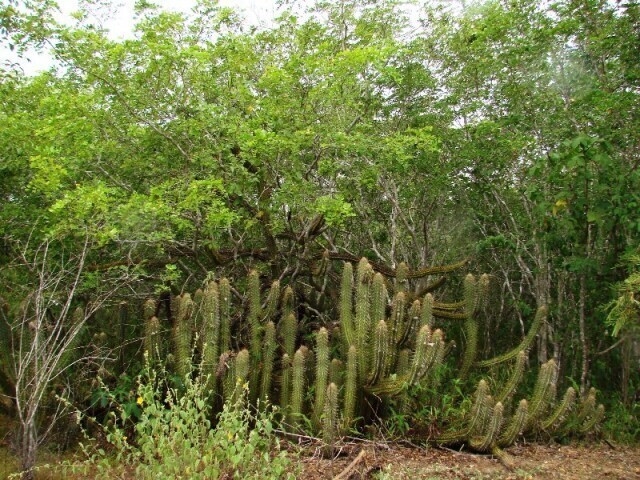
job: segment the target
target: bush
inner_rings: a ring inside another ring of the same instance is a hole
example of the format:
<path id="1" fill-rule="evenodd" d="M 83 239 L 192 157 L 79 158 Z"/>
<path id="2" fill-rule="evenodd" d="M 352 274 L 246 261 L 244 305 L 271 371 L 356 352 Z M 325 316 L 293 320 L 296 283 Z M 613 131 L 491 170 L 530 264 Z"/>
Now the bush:
<path id="1" fill-rule="evenodd" d="M 137 401 L 141 411 L 139 419 L 132 430 L 125 427 L 130 418 L 120 406 L 116 405 L 119 416 L 112 411 L 106 438 L 112 449 L 108 451 L 98 448 L 91 454 L 88 461 L 74 467 L 99 478 L 113 478 L 124 472 L 135 473 L 138 479 L 203 479 L 228 478 L 261 479 L 294 478 L 291 460 L 274 433 L 275 408 L 252 410 L 247 399 L 247 386 L 238 384 L 239 393 L 233 403 L 227 403 L 217 417 L 216 426 L 212 429 L 210 401 L 208 397 L 205 378 L 186 376 L 183 389 L 168 386 L 166 370 L 147 368 L 138 378 Z M 131 430 L 135 434 L 132 440 L 126 436 Z"/>

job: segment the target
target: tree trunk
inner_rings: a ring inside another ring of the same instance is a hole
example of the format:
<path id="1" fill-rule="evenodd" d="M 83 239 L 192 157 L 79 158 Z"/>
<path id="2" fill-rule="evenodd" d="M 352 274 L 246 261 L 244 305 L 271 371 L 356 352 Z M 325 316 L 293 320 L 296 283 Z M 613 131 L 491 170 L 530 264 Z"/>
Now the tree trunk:
<path id="1" fill-rule="evenodd" d="M 22 477 L 23 480 L 34 480 L 34 468 L 36 464 L 37 444 L 37 432 L 34 418 L 31 418 L 22 426 L 23 430 L 22 443 L 21 447 Z"/>
<path id="2" fill-rule="evenodd" d="M 586 391 L 587 386 L 588 364 L 588 347 L 586 339 L 585 323 L 586 309 L 586 276 L 583 272 L 580 276 L 579 310 L 579 331 L 582 350 L 582 368 L 580 388 L 580 392 L 583 396 Z"/>

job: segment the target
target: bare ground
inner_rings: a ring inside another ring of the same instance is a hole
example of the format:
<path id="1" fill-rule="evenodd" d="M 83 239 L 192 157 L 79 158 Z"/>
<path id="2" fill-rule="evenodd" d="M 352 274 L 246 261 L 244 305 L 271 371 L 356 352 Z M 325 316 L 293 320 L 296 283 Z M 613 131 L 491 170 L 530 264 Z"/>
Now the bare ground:
<path id="1" fill-rule="evenodd" d="M 309 480 L 333 478 L 341 473 L 358 455 L 361 450 L 366 450 L 356 465 L 344 478 L 357 479 L 472 479 L 476 480 L 485 479 L 509 480 L 514 479 L 570 480 L 579 479 L 640 479 L 640 446 L 629 447 L 599 444 L 584 446 L 551 446 L 533 445 L 519 446 L 508 449 L 513 468 L 508 468 L 493 456 L 431 448 L 426 449 L 402 447 L 382 448 L 378 446 L 363 446 L 333 460 L 320 459 L 318 454 L 302 458 L 303 470 L 299 478 Z"/>

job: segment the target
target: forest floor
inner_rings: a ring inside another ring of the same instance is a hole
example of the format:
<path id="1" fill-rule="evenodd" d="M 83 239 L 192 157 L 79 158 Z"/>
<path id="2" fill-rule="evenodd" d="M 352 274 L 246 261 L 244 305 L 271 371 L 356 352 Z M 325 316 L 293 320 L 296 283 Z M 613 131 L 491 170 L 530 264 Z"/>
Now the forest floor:
<path id="1" fill-rule="evenodd" d="M 360 479 L 437 480 L 463 479 L 468 480 L 518 480 L 522 479 L 561 480 L 603 479 L 612 480 L 640 479 L 640 445 L 632 446 L 617 445 L 613 447 L 606 444 L 574 445 L 534 445 L 518 446 L 507 449 L 513 465 L 510 469 L 493 456 L 454 451 L 445 449 L 396 446 L 364 446 L 351 446 L 348 454 L 339 455 L 334 461 L 321 458 L 318 451 L 311 449 L 302 452 L 298 460 L 301 470 L 297 478 L 308 480 L 330 479 L 334 478 L 356 480 Z M 35 480 L 78 480 L 88 478 L 83 476 L 63 474 L 54 466 L 63 458 L 46 453 L 41 456 L 40 464 L 50 465 L 39 469 Z M 0 451 L 0 479 L 7 478 L 11 473 L 15 473 L 18 465 L 16 457 L 8 452 L 5 446 Z M 136 479 L 134 472 L 127 478 Z M 353 468 L 346 468 L 355 461 Z"/>
<path id="2" fill-rule="evenodd" d="M 332 460 L 323 460 L 313 456 L 302 459 L 303 470 L 299 478 L 309 480 L 333 478 L 341 474 L 359 456 L 359 460 L 344 478 L 357 479 L 416 479 L 441 480 L 458 479 L 479 480 L 483 479 L 512 480 L 518 479 L 567 480 L 598 479 L 617 480 L 640 479 L 640 446 L 610 446 L 606 444 L 583 445 L 530 445 L 508 448 L 513 467 L 509 469 L 494 456 L 432 448 L 425 449 L 402 447 L 365 449 L 363 456 L 356 451 L 349 455 Z"/>

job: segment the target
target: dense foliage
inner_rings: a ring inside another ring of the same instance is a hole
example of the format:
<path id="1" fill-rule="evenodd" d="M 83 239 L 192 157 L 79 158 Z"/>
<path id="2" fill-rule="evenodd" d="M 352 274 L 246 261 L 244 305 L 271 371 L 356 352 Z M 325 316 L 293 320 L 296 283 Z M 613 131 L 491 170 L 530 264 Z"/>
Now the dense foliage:
<path id="1" fill-rule="evenodd" d="M 136 2 L 136 28 L 132 38 L 114 41 L 100 25 L 98 2 L 84 2 L 72 23 L 62 23 L 50 0 L 10 1 L 0 8 L 0 41 L 26 56 L 32 48 L 46 49 L 57 61 L 52 70 L 28 77 L 9 64 L 0 70 L 0 273 L 3 341 L 0 356 L 0 384 L 8 411 L 36 403 L 22 422 L 27 434 L 55 410 L 55 392 L 100 414 L 99 389 L 85 380 L 99 373 L 114 384 L 137 373 L 156 331 L 176 329 L 181 309 L 170 300 L 225 277 L 233 281 L 228 294 L 242 305 L 233 322 L 270 305 L 252 305 L 240 292 L 273 284 L 292 287 L 302 342 L 312 346 L 312 334 L 323 326 L 331 331 L 340 318 L 341 262 L 368 258 L 375 270 L 388 277 L 406 264 L 426 267 L 469 260 L 464 269 L 489 273 L 489 294 L 483 330 L 452 318 L 444 330 L 462 347 L 477 333 L 473 360 L 451 355 L 448 369 L 460 358 L 466 395 L 476 387 L 475 372 L 467 376 L 474 359 L 494 357 L 525 341 L 541 306 L 549 309 L 528 358 L 533 365 L 557 364 L 559 383 L 573 383 L 584 402 L 592 385 L 607 392 L 608 408 L 622 419 L 635 417 L 631 409 L 638 384 L 638 250 L 640 243 L 640 61 L 640 7 L 636 1 L 564 0 L 552 3 L 523 0 L 475 2 L 459 10 L 434 3 L 420 6 L 398 1 L 321 0 L 306 8 L 282 1 L 280 17 L 267 27 L 249 28 L 234 11 L 200 0 L 190 16 L 160 10 L 148 2 Z M 462 276 L 451 276 L 437 294 L 436 301 L 458 302 Z M 436 272 L 411 279 L 408 289 L 420 298 L 440 280 Z M 164 316 L 151 327 L 142 303 L 150 296 Z M 47 358 L 38 390 L 27 375 Z M 322 398 L 312 422 L 321 422 Z M 637 421 L 628 425 L 630 436 L 637 435 Z"/>

